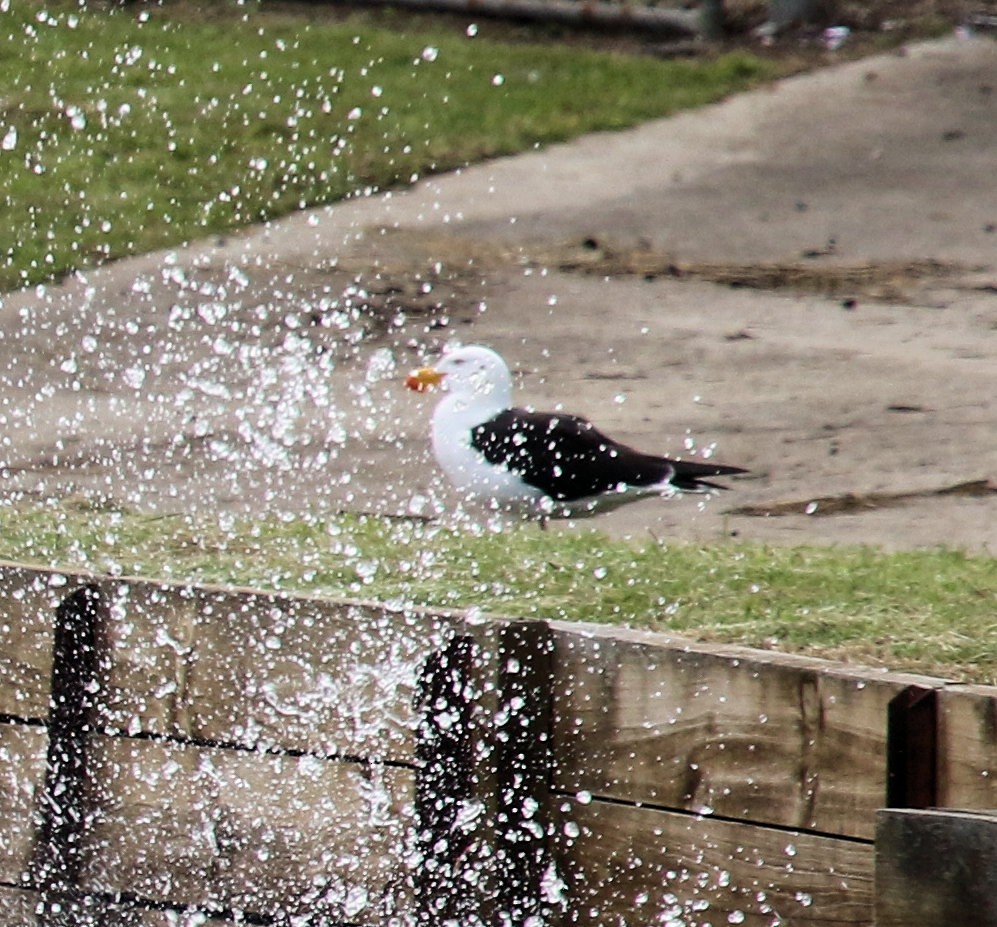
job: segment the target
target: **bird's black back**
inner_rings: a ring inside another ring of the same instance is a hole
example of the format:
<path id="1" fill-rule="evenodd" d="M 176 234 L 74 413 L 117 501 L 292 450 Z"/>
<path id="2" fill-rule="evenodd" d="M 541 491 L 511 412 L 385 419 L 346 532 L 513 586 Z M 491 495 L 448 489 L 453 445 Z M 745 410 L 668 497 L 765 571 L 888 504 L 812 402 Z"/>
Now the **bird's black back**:
<path id="1" fill-rule="evenodd" d="M 494 465 L 504 466 L 555 500 L 567 502 L 617 490 L 622 485 L 642 487 L 668 480 L 678 489 L 693 491 L 719 487 L 700 478 L 744 471 L 739 468 L 683 461 L 645 454 L 611 439 L 584 418 L 566 414 L 534 412 L 522 409 L 512 409 L 501 412 L 472 430 L 472 446 Z"/>

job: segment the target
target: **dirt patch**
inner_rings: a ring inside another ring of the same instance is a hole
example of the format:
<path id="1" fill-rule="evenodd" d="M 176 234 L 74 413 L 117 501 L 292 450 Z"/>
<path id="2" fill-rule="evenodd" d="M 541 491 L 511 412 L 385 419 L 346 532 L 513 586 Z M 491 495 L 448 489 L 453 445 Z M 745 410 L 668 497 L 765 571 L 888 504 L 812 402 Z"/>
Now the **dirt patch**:
<path id="1" fill-rule="evenodd" d="M 766 503 L 734 507 L 727 510 L 727 514 L 758 517 L 776 517 L 786 515 L 806 515 L 820 517 L 844 514 L 853 514 L 880 508 L 904 505 L 921 500 L 955 496 L 971 498 L 981 498 L 997 494 L 997 484 L 989 479 L 980 479 L 935 489 L 901 492 L 848 493 L 838 496 L 827 496 L 806 500 Z"/>
<path id="2" fill-rule="evenodd" d="M 706 281 L 726 286 L 819 295 L 831 298 L 861 298 L 896 303 L 909 301 L 917 288 L 982 270 L 955 263 L 928 259 L 896 262 L 865 262 L 858 264 L 814 263 L 818 259 L 835 257 L 834 241 L 823 249 L 804 252 L 797 263 L 738 264 L 682 261 L 670 254 L 646 245 L 628 248 L 613 247 L 593 239 L 587 239 L 578 245 L 565 248 L 561 254 L 553 251 L 543 263 L 554 263 L 559 269 L 602 276 L 637 275 L 649 280 L 659 276 Z"/>

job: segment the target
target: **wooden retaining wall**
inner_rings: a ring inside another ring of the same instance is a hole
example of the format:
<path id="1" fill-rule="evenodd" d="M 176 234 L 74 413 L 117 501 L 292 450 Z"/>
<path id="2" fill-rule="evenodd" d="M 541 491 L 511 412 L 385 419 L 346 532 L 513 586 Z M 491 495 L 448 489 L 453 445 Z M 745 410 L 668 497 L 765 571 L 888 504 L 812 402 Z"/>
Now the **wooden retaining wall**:
<path id="1" fill-rule="evenodd" d="M 665 923 L 855 925 L 873 922 L 877 810 L 947 806 L 968 810 L 997 808 L 997 690 L 631 631 L 553 622 L 492 620 L 244 591 L 75 575 L 0 564 L 0 923 L 14 927 L 57 924 L 164 925 L 237 922 L 298 925 L 423 924 L 609 925 Z M 877 910 L 883 923 L 903 924 L 900 916 L 882 900 Z M 879 815 L 880 833 L 889 833 L 894 817 Z"/>

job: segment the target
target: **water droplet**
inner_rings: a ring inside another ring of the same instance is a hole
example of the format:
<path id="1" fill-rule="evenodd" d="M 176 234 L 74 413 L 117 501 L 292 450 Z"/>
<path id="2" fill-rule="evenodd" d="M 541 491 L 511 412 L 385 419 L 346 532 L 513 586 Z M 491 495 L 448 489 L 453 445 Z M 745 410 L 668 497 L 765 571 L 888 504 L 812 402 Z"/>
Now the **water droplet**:
<path id="1" fill-rule="evenodd" d="M 505 79 L 502 74 L 495 74 L 492 78 L 491 82 L 493 86 L 500 86 L 504 84 Z"/>
<path id="2" fill-rule="evenodd" d="M 133 389 L 137 390 L 141 388 L 146 378 L 146 370 L 140 366 L 134 366 L 127 369 L 123 372 L 122 377 L 126 384 Z"/>

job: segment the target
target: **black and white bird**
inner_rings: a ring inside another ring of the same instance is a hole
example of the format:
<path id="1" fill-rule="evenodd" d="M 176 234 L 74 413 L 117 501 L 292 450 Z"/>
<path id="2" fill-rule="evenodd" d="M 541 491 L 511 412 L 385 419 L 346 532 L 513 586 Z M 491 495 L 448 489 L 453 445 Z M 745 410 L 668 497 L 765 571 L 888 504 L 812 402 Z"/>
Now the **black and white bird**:
<path id="1" fill-rule="evenodd" d="M 678 460 L 640 452 L 608 437 L 586 419 L 561 412 L 541 412 L 512 406 L 512 376 L 503 358 L 487 347 L 471 345 L 447 351 L 435 367 L 424 367 L 410 374 L 405 385 L 419 392 L 438 386 L 446 392 L 432 415 L 432 448 L 437 462 L 457 490 L 501 509 L 524 510 L 541 517 L 575 517 L 597 513 L 649 495 L 669 496 L 679 492 L 705 492 L 727 488 L 709 478 L 748 472 L 742 468 L 701 461 Z"/>

